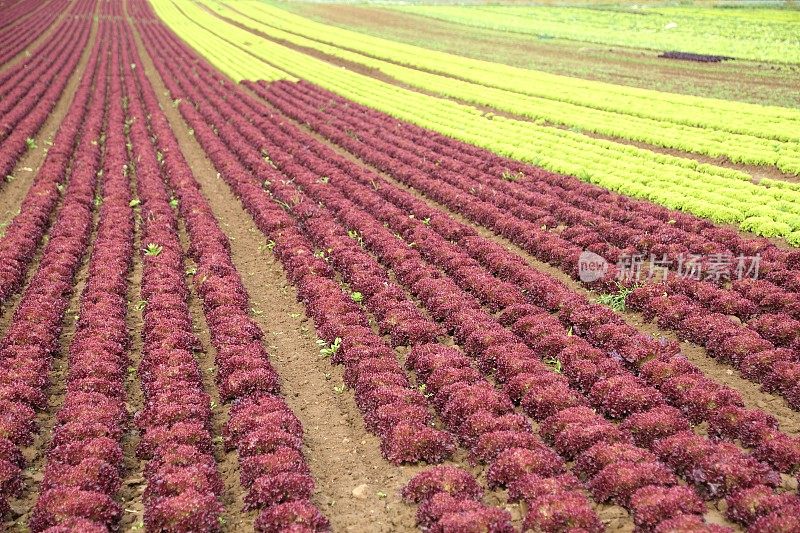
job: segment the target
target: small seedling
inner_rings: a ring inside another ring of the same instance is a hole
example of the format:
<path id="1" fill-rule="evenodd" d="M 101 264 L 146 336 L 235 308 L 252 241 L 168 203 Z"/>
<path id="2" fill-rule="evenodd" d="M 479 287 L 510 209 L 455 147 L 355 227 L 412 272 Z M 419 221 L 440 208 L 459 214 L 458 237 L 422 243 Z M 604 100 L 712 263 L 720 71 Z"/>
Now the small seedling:
<path id="1" fill-rule="evenodd" d="M 155 243 L 148 243 L 145 249 L 145 255 L 150 256 L 158 256 L 164 248 L 160 245 Z"/>
<path id="2" fill-rule="evenodd" d="M 323 176 L 317 180 L 318 182 L 319 183 L 324 184 L 328 184 L 330 180 L 331 179 L 327 176 Z"/>
<path id="3" fill-rule="evenodd" d="M 431 221 L 430 217 L 426 217 L 422 220 L 422 224 L 426 226 L 429 226 Z"/>
<path id="4" fill-rule="evenodd" d="M 135 308 L 139 311 L 140 311 L 144 310 L 147 304 L 147 301 L 145 300 L 140 300 L 136 303 Z"/>
<path id="5" fill-rule="evenodd" d="M 502 179 L 508 181 L 515 182 L 525 177 L 524 173 L 520 172 L 513 172 L 508 170 L 504 170 L 502 174 Z"/>
<path id="6" fill-rule="evenodd" d="M 26 146 L 28 150 L 33 150 L 37 148 L 37 145 L 35 140 L 36 139 L 28 137 L 30 138 L 26 138 Z"/>
<path id="7" fill-rule="evenodd" d="M 141 204 L 141 200 L 137 198 L 133 199 L 129 202 L 129 207 L 134 208 L 140 205 Z"/>
<path id="8" fill-rule="evenodd" d="M 320 348 L 319 352 L 321 357 L 328 358 L 332 356 L 338 352 L 341 346 L 341 338 L 337 337 L 336 338 L 333 343 L 329 344 L 321 339 L 317 340 L 317 344 Z"/>
<path id="9" fill-rule="evenodd" d="M 376 494 L 376 495 L 379 499 L 383 499 L 387 498 L 388 494 L 382 491 L 378 491 Z"/>
<path id="10" fill-rule="evenodd" d="M 626 287 L 618 283 L 617 286 L 618 290 L 614 293 L 602 294 L 597 298 L 597 302 L 607 306 L 616 311 L 621 312 L 626 310 L 626 301 L 628 296 L 635 290 L 636 286 Z"/>
<path id="11" fill-rule="evenodd" d="M 363 300 L 363 295 L 361 292 L 355 291 L 353 292 L 352 292 L 350 296 L 352 301 L 356 302 L 357 303 L 361 303 Z"/>
<path id="12" fill-rule="evenodd" d="M 5 181 L 10 183 L 10 182 L 14 181 L 15 177 L 13 175 L 9 174 L 5 176 Z"/>
<path id="13" fill-rule="evenodd" d="M 345 384 L 341 384 L 333 387 L 333 391 L 337 394 L 341 394 L 346 390 L 346 386 Z"/>
<path id="14" fill-rule="evenodd" d="M 358 242 L 359 246 L 364 247 L 364 242 L 362 237 L 357 230 L 351 230 L 348 230 L 348 236 Z"/>
<path id="15" fill-rule="evenodd" d="M 195 266 L 191 266 L 187 268 L 186 267 L 185 273 L 187 276 L 192 275 L 192 276 L 196 274 L 197 272 L 197 267 Z"/>
<path id="16" fill-rule="evenodd" d="M 170 199 L 169 203 L 172 208 L 177 208 L 179 204 L 179 200 L 178 199 L 173 197 L 173 198 Z"/>
<path id="17" fill-rule="evenodd" d="M 562 373 L 562 362 L 556 357 L 550 356 L 544 359 L 544 364 L 550 368 L 553 371 L 557 373 Z"/>

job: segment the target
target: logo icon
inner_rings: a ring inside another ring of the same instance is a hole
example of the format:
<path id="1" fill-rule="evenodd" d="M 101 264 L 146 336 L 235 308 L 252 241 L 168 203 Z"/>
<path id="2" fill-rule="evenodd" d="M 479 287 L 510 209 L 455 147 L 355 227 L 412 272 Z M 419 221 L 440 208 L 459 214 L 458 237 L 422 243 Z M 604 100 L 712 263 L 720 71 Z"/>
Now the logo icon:
<path id="1" fill-rule="evenodd" d="M 608 263 L 603 257 L 590 251 L 583 251 L 580 255 L 578 261 L 578 269 L 579 279 L 585 283 L 590 283 L 603 278 L 608 270 Z"/>

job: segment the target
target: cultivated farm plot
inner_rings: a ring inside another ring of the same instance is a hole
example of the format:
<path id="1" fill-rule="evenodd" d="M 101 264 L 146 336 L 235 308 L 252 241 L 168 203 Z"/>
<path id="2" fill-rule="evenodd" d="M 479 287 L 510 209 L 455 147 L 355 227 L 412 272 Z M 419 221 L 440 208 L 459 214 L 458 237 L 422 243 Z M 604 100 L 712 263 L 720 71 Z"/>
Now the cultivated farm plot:
<path id="1" fill-rule="evenodd" d="M 791 7 L 521 6 L 283 4 L 256 0 L 0 0 L 0 305 L 0 512 L 3 530 L 43 532 L 513 532 L 799 532 L 800 521 L 800 112 L 789 93 L 797 90 L 799 13 Z M 608 46 L 610 69 L 592 74 L 575 51 Z M 657 64 L 678 73 L 672 93 L 658 89 Z M 508 50 L 520 45 L 553 59 L 524 63 Z"/>

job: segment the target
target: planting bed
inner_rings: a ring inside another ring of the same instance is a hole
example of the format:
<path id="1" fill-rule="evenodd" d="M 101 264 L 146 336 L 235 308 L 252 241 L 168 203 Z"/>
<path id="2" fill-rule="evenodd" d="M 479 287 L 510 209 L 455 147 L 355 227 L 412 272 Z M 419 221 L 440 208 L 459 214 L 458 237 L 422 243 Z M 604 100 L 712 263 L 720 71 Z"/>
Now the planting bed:
<path id="1" fill-rule="evenodd" d="M 627 151 L 617 164 L 642 163 L 641 188 L 675 187 L 657 201 L 625 186 L 626 171 L 598 181 L 546 164 L 475 138 L 483 119 L 502 123 L 491 135 L 524 131 L 480 110 L 319 62 L 320 49 L 298 45 L 308 28 L 300 25 L 275 42 L 228 22 L 234 30 L 200 33 L 217 2 L 123 0 L 34 3 L 20 0 L 0 4 L 4 29 L 35 33 L 27 45 L 2 45 L 0 77 L 0 170 L 9 177 L 0 192 L 7 213 L 0 248 L 0 513 L 4 530 L 41 532 L 189 531 L 674 532 L 800 532 L 800 252 L 793 246 L 800 210 L 792 181 L 756 185 L 726 169 Z M 788 151 L 797 134 L 780 132 L 793 113 L 770 108 L 770 120 L 750 112 L 724 134 L 772 139 Z M 652 94 L 621 88 L 596 110 L 642 119 Z M 451 85 L 506 83 L 465 65 L 442 67 Z M 686 101 L 674 95 L 645 119 L 679 127 Z M 624 277 L 629 257 L 659 257 L 658 279 Z M 740 183 L 730 220 L 716 216 L 725 198 L 709 189 L 714 184 Z M 712 101 L 691 127 L 700 138 L 722 123 L 712 113 L 729 107 Z M 277 7 L 255 9 L 270 27 L 291 30 Z M 344 43 L 336 31 L 331 39 L 343 55 L 366 52 L 371 41 Z M 537 144 L 513 141 L 533 153 L 555 142 L 546 125 Z M 404 62 L 409 50 L 400 46 L 367 56 Z M 586 256 L 606 260 L 603 276 L 586 277 Z M 686 256 L 717 276 L 685 276 Z M 685 190 L 695 196 L 677 212 L 667 199 Z M 590 98 L 577 83 L 566 92 L 586 104 Z M 36 54 L 11 60 L 36 39 Z M 680 182 L 667 179 L 668 168 L 685 170 Z M 744 257 L 759 264 L 742 276 Z M 642 112 L 620 111 L 624 99 Z M 408 67 L 429 68 L 423 57 Z"/>

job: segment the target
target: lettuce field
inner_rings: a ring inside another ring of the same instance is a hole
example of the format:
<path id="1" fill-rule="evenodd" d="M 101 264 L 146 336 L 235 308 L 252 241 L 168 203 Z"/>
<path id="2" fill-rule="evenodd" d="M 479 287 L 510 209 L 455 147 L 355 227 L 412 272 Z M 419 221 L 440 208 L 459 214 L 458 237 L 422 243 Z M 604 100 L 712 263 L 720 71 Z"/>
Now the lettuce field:
<path id="1" fill-rule="evenodd" d="M 242 0 L 0 0 L 0 520 L 3 532 L 136 532 L 726 533 L 800 533 L 800 12 L 792 2 L 747 6 L 710 2 L 574 5 L 335 4 Z"/>

